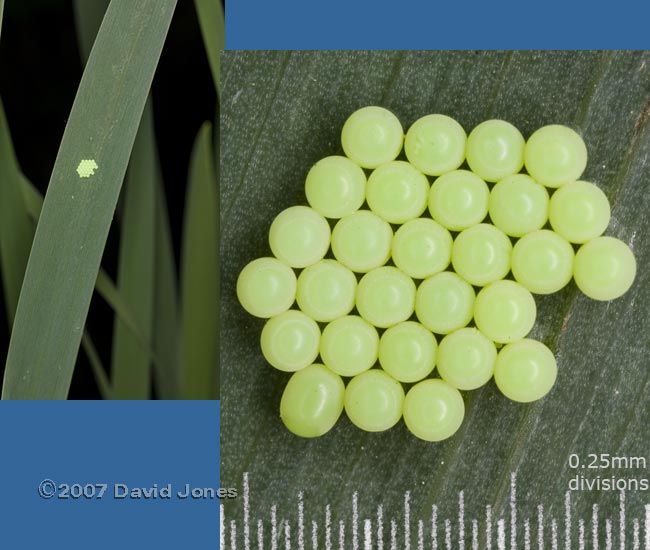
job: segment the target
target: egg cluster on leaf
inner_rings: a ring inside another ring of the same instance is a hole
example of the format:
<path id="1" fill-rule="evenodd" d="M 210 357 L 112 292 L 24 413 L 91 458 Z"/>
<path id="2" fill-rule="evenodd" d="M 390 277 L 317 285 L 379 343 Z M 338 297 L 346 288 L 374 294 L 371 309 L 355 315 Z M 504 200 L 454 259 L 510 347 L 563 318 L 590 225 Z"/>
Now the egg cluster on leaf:
<path id="1" fill-rule="evenodd" d="M 467 134 L 458 122 L 443 114 L 425 115 L 404 132 L 397 116 L 382 107 L 372 106 L 356 110 L 343 125 L 341 141 L 344 155 L 329 156 L 316 163 L 306 176 L 305 189 L 308 206 L 293 206 L 278 214 L 268 231 L 272 256 L 254 260 L 242 269 L 236 286 L 239 301 L 250 314 L 268 319 L 261 336 L 262 354 L 273 367 L 292 373 L 280 403 L 280 417 L 290 431 L 305 438 L 327 434 L 344 411 L 352 423 L 365 431 L 385 431 L 403 419 L 410 432 L 426 441 L 440 441 L 456 433 L 465 416 L 462 392 L 479 388 L 493 379 L 505 397 L 527 403 L 544 397 L 556 382 L 557 366 L 554 354 L 543 343 L 527 338 L 537 318 L 534 294 L 550 294 L 564 288 L 572 279 L 587 296 L 597 300 L 612 300 L 624 294 L 633 283 L 637 264 L 629 247 L 618 239 L 603 236 L 611 218 L 607 196 L 595 184 L 580 180 L 587 163 L 587 148 L 579 133 L 563 125 L 548 125 L 537 130 L 526 140 L 515 126 L 503 120 L 487 120 Z"/>

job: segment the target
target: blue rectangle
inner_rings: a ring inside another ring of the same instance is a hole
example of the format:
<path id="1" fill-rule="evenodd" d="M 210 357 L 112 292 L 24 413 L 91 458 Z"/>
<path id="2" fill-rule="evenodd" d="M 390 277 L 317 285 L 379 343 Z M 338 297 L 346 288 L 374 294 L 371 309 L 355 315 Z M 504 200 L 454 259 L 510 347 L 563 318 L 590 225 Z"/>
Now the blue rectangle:
<path id="1" fill-rule="evenodd" d="M 219 401 L 47 401 L 19 402 L 3 401 L 0 405 L 0 525 L 3 547 L 31 549 L 49 546 L 71 549 L 218 548 L 219 518 Z M 195 491 L 183 499 L 187 486 Z"/>
<path id="2" fill-rule="evenodd" d="M 647 21 L 650 14 L 650 3 L 636 0 L 625 0 L 615 3 L 556 0 L 541 2 L 522 2 L 514 0 L 465 2 L 413 0 L 394 2 L 386 0 L 332 0 L 328 1 L 282 0 L 271 2 L 264 0 L 230 0 L 226 8 L 226 49 L 464 49 L 647 49 L 650 43 Z"/>

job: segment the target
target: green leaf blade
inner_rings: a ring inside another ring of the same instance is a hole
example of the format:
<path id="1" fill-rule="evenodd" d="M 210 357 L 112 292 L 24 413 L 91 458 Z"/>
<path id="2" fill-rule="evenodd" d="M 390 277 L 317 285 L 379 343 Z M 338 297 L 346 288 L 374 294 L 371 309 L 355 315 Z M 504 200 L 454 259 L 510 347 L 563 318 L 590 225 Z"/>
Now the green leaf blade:
<path id="1" fill-rule="evenodd" d="M 86 330 L 82 337 L 81 345 L 87 356 L 101 396 L 104 400 L 113 399 L 113 390 L 105 369 L 93 342 L 88 332 Z"/>
<path id="2" fill-rule="evenodd" d="M 118 290 L 130 308 L 136 323 L 143 331 L 142 335 L 148 343 L 151 339 L 151 328 L 153 321 L 154 257 L 154 214 L 157 171 L 152 107 L 149 101 L 145 109 L 134 145 L 129 172 L 125 185 L 124 212 L 121 232 L 118 271 Z M 147 350 L 142 347 L 138 338 L 122 320 L 116 316 L 114 326 L 111 376 L 115 399 L 150 399 L 151 378 L 150 359 Z"/>
<path id="3" fill-rule="evenodd" d="M 181 399 L 181 392 L 182 374 L 180 368 L 180 325 L 178 295 L 178 286 L 170 226 L 167 207 L 162 184 L 159 179 L 156 195 L 155 230 L 155 278 L 154 301 L 153 345 L 158 361 L 154 364 L 155 370 L 155 385 L 159 399 Z"/>
<path id="4" fill-rule="evenodd" d="M 175 6 L 175 0 L 131 2 L 127 0 L 113 0 L 104 19 L 80 84 L 55 165 L 36 233 L 10 343 L 3 388 L 3 399 L 64 399 L 67 395 L 97 272 L 138 125 Z M 98 166 L 95 176 L 81 179 L 75 170 L 82 159 L 94 159 Z"/>
<path id="5" fill-rule="evenodd" d="M 26 202 L 23 193 L 23 184 L 24 178 L 18 165 L 12 143 L 9 129 L 3 106 L 0 101 L 0 160 L 0 218 L 0 274 L 2 279 L 6 310 L 9 326 L 13 323 L 34 234 L 34 225 L 28 213 Z"/>
<path id="6" fill-rule="evenodd" d="M 82 60 L 85 64 L 87 60 L 93 45 L 102 21 L 108 7 L 110 0 L 74 0 L 73 5 L 79 48 Z"/>
<path id="7" fill-rule="evenodd" d="M 0 0 L 0 32 L 1 34 L 3 16 L 4 6 L 4 0 Z"/>
<path id="8" fill-rule="evenodd" d="M 192 155 L 186 203 L 181 270 L 182 318 L 183 396 L 187 399 L 214 399 L 218 397 L 219 377 L 217 352 L 218 348 L 218 231 L 217 227 L 218 205 L 216 171 L 213 160 L 213 149 L 211 137 L 211 123 L 205 123 L 199 131 Z"/>
<path id="9" fill-rule="evenodd" d="M 9 324 L 12 324 L 36 227 L 43 201 L 42 195 L 21 172 L 14 154 L 2 104 L 0 100 L 0 157 L 7 161 L 0 164 L 0 271 L 4 284 L 4 293 Z M 86 331 L 82 339 L 82 345 L 88 356 L 98 387 L 103 398 L 108 399 L 111 394 L 111 389 L 105 370 L 97 353 L 90 335 Z"/>
<path id="10" fill-rule="evenodd" d="M 220 76 L 221 72 L 220 57 L 220 51 L 225 48 L 225 27 L 223 6 L 221 0 L 195 0 L 195 5 L 202 33 L 203 39 L 215 86 L 219 95 L 220 91 Z"/>
<path id="11" fill-rule="evenodd" d="M 115 284 L 103 268 L 100 268 L 95 285 L 95 289 L 98 293 L 110 306 L 119 319 L 124 323 L 137 338 L 142 348 L 146 349 L 149 356 L 156 366 L 161 360 L 150 346 L 146 339 L 144 329 L 140 327 L 133 314 L 130 307 L 126 302 Z M 38 221 L 43 202 L 43 197 L 30 181 L 22 177 L 23 193 L 29 217 L 35 226 Z M 169 247 L 171 247 L 171 242 L 169 242 Z"/>

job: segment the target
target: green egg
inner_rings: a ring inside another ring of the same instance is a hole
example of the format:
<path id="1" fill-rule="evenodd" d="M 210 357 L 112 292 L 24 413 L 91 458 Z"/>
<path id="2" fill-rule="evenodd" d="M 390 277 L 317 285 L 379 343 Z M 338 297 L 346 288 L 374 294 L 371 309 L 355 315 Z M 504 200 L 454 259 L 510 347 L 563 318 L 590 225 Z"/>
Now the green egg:
<path id="1" fill-rule="evenodd" d="M 434 369 L 436 358 L 437 344 L 434 335 L 421 324 L 411 321 L 406 321 L 390 327 L 382 334 L 379 344 L 379 361 L 383 369 L 391 376 L 397 380 L 408 383 L 420 381 L 430 374 Z"/>
<path id="2" fill-rule="evenodd" d="M 310 170 L 306 178 L 305 189 L 307 200 L 312 208 L 327 218 L 338 219 L 354 212 L 360 208 L 365 200 L 366 176 L 362 169 L 355 163 L 343 156 L 329 156 L 317 162 Z"/>
<path id="3" fill-rule="evenodd" d="M 407 132 L 404 143 L 405 154 L 411 164 L 425 174 L 438 176 L 456 169 L 461 165 L 465 158 L 465 150 L 467 138 L 465 131 L 460 124 L 450 117 L 440 114 L 431 114 L 423 117 L 414 122 Z"/>
<path id="4" fill-rule="evenodd" d="M 469 283 L 476 286 L 482 286 L 504 278 L 510 270 L 512 245 L 509 238 L 500 230 L 490 224 L 479 224 L 463 231 L 456 237 L 452 249 L 452 264 L 456 272 Z"/>
<path id="5" fill-rule="evenodd" d="M 395 233 L 392 242 L 392 258 L 396 266 L 410 276 L 417 279 L 424 279 L 446 269 L 450 262 L 452 245 L 453 241 L 450 233 L 438 223 L 428 218 L 419 218 L 408 222 L 400 227 Z"/>
<path id="6" fill-rule="evenodd" d="M 378 369 L 372 369 L 356 376 L 349 382 L 345 392 L 344 403 L 346 414 L 352 423 L 363 430 L 371 432 L 385 431 L 395 425 L 401 419 L 404 400 L 404 391 L 401 384 L 383 371 Z"/>
<path id="7" fill-rule="evenodd" d="M 543 397 L 550 391 L 554 384 L 557 376 L 557 364 L 553 354 L 543 343 L 530 339 L 525 339 L 504 346 L 498 354 L 496 362 L 494 376 L 497 387 L 505 396 L 514 401 L 525 403 L 537 400 Z"/>
<path id="8" fill-rule="evenodd" d="M 389 223 L 401 224 L 420 216 L 426 208 L 429 184 L 425 175 L 408 163 L 403 161 L 393 161 L 382 165 L 375 169 L 368 178 L 366 193 L 367 202 L 371 210 Z"/>
<path id="9" fill-rule="evenodd" d="M 556 232 L 570 242 L 582 244 L 603 234 L 609 224 L 610 218 L 610 205 L 605 193 L 595 185 L 584 181 L 576 181 L 564 185 L 554 193 L 550 200 L 549 217 L 551 225 Z"/>
<path id="10" fill-rule="evenodd" d="M 506 234 L 513 237 L 520 237 L 528 233 L 541 229 L 548 220 L 549 196 L 547 189 L 525 174 L 517 174 L 505 178 L 497 183 L 490 192 L 489 205 L 489 213 L 491 221 L 495 226 Z"/>
<path id="11" fill-rule="evenodd" d="M 375 327 L 360 317 L 352 315 L 337 319 L 327 325 L 324 329 L 320 343 L 320 354 L 323 361 L 326 366 L 341 376 L 354 376 L 371 368 L 377 362 L 378 352 L 379 336 Z"/>
<path id="12" fill-rule="evenodd" d="M 476 126 L 468 136 L 466 153 L 468 165 L 473 172 L 485 180 L 491 182 L 495 182 L 519 172 L 524 165 L 524 154 L 525 140 L 517 128 L 508 122 L 501 120 L 487 120 Z"/>
<path id="13" fill-rule="evenodd" d="M 503 344 L 513 342 L 524 338 L 530 331 L 535 323 L 536 315 L 536 305 L 532 294 L 520 284 L 509 280 L 501 280 L 493 283 L 483 288 L 476 297 L 474 308 L 474 319 L 477 327 L 482 333 L 495 342 Z"/>
<path id="14" fill-rule="evenodd" d="M 558 291 L 570 282 L 573 272 L 574 252 L 572 246 L 563 238 L 555 232 L 547 230 L 540 230 L 528 234 L 517 241 L 512 252 L 512 271 L 515 278 L 520 284 L 530 291 L 537 294 L 550 294 Z"/>
<path id="15" fill-rule="evenodd" d="M 307 315 L 318 322 L 328 322 L 348 314 L 354 306 L 357 283 L 356 278 L 350 270 L 334 260 L 323 260 L 306 268 L 298 276 L 296 298 L 299 308 Z"/>
<path id="16" fill-rule="evenodd" d="M 386 263 L 390 256 L 391 244 L 393 236 L 393 231 L 389 224 L 374 213 L 366 210 L 360 210 L 339 220 L 333 230 L 331 239 L 332 251 L 338 261 L 353 271 L 360 273 L 365 273 Z"/>
<path id="17" fill-rule="evenodd" d="M 301 312 L 294 310 L 290 310 L 268 320 L 261 333 L 261 350 L 267 361 L 274 367 L 283 371 L 294 372 L 312 364 L 318 355 L 321 335 L 319 327 L 315 321 Z"/>
<path id="18" fill-rule="evenodd" d="M 438 351 L 437 369 L 442 379 L 459 390 L 474 390 L 486 384 L 493 375 L 497 352 L 495 343 L 475 328 L 462 328 L 444 337 L 440 343 Z"/>
<path id="19" fill-rule="evenodd" d="M 456 170 L 445 174 L 436 179 L 431 187 L 428 200 L 428 207 L 433 219 L 446 228 L 453 231 L 459 231 L 478 224 L 484 220 L 488 212 L 489 189 L 485 181 L 475 174 L 466 170 Z"/>
<path id="20" fill-rule="evenodd" d="M 441 379 L 428 379 L 415 384 L 407 393 L 404 402 L 403 415 L 406 426 L 415 436 L 423 440 L 433 442 L 439 441 L 449 438 L 458 430 L 462 423 L 465 411 L 463 399 L 459 391 Z"/>
<path id="21" fill-rule="evenodd" d="M 269 241 L 271 249 L 275 257 L 292 267 L 301 268 L 314 264 L 324 257 L 330 246 L 330 227 L 325 218 L 311 208 L 303 206 L 295 206 L 283 210 L 272 222 L 269 233 Z"/>
<path id="22" fill-rule="evenodd" d="M 455 273 L 446 271 L 437 274 L 423 281 L 417 289 L 415 311 L 417 318 L 427 329 L 439 334 L 447 334 L 465 326 L 471 321 L 474 309 L 475 293 L 471 285 Z"/>
<path id="23" fill-rule="evenodd" d="M 373 270 L 363 276 L 358 285 L 356 297 L 356 305 L 361 316 L 376 327 L 386 328 L 406 320 L 413 314 L 416 290 L 415 284 L 410 277 L 395 267 L 385 266 Z"/>
<path id="24" fill-rule="evenodd" d="M 368 106 L 355 111 L 346 121 L 342 129 L 341 140 L 343 149 L 347 157 L 363 168 L 375 168 L 387 162 L 394 160 L 401 152 L 404 136 L 401 124 L 395 115 L 386 109 L 378 106 Z"/>
<path id="25" fill-rule="evenodd" d="M 633 284 L 636 273 L 636 260 L 630 248 L 623 241 L 610 237 L 598 237 L 579 247 L 574 263 L 574 279 L 579 289 L 590 298 L 602 301 L 613 300 L 623 295 Z"/>
<path id="26" fill-rule="evenodd" d="M 525 166 L 528 174 L 538 182 L 548 187 L 556 188 L 568 183 L 578 180 L 584 171 L 587 163 L 587 148 L 581 136 L 573 129 L 560 125 L 547 125 L 534 132 L 527 141 L 525 148 Z"/>
<path id="27" fill-rule="evenodd" d="M 345 386 L 340 376 L 321 364 L 313 364 L 293 374 L 284 390 L 280 405 L 280 415 L 284 424 L 292 433 L 305 438 L 311 438 L 321 436 L 328 432 L 335 424 L 343 411 Z"/>
<path id="28" fill-rule="evenodd" d="M 254 260 L 245 266 L 238 277 L 236 290 L 239 301 L 246 311 L 257 317 L 264 318 L 269 318 L 288 310 L 296 299 L 296 276 L 292 269 L 275 258 L 266 257 Z"/>

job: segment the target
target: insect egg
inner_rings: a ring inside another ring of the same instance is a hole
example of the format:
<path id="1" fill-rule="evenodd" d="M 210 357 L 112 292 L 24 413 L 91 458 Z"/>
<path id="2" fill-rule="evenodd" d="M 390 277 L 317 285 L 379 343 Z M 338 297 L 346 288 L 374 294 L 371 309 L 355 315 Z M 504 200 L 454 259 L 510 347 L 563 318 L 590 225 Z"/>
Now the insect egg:
<path id="1" fill-rule="evenodd" d="M 507 343 L 519 340 L 525 337 L 533 327 L 536 316 L 536 305 L 532 294 L 520 284 L 509 280 L 501 280 L 484 287 L 478 294 L 474 306 L 474 318 L 477 328 L 490 339 L 497 343 Z"/>
<path id="2" fill-rule="evenodd" d="M 367 210 L 360 210 L 352 214 L 344 217 L 338 221 L 332 233 L 332 251 L 337 260 L 353 271 L 361 273 L 365 273 L 386 263 L 390 256 L 390 250 L 393 232 L 389 224 L 374 213 Z"/>
<path id="3" fill-rule="evenodd" d="M 341 143 L 346 156 L 363 168 L 375 168 L 396 158 L 402 149 L 404 134 L 401 124 L 395 115 L 386 109 L 374 105 L 356 110 L 346 121 L 341 132 Z"/>
<path id="4" fill-rule="evenodd" d="M 358 316 L 350 315 L 335 320 L 327 325 L 323 332 L 320 344 L 320 351 L 321 357 L 326 366 L 341 376 L 354 376 L 371 368 L 377 360 L 379 339 L 377 331 L 373 325 Z"/>
<path id="5" fill-rule="evenodd" d="M 475 292 L 471 285 L 455 273 L 446 271 L 437 274 L 423 281 L 417 289 L 415 310 L 418 320 L 427 328 L 433 332 L 440 334 L 447 334 L 465 326 L 471 321 L 474 308 Z"/>
<path id="6" fill-rule="evenodd" d="M 612 300 L 621 296 L 630 288 L 634 280 L 636 272 L 636 260 L 631 250 L 623 241 L 610 237 L 598 237 L 581 246 L 576 255 L 574 265 L 574 279 L 579 289 L 590 298 L 603 301 Z"/>
<path id="7" fill-rule="evenodd" d="M 465 158 L 465 151 L 467 136 L 461 125 L 450 117 L 440 114 L 432 114 L 423 117 L 415 121 L 407 132 L 404 143 L 405 154 L 410 163 L 423 173 L 429 175 L 438 176 L 456 169 L 461 165 Z"/>
<path id="8" fill-rule="evenodd" d="M 402 416 L 404 397 L 404 391 L 401 384 L 380 369 L 372 369 L 356 376 L 349 383 L 345 392 L 344 404 L 346 413 L 353 424 L 366 431 L 375 432 L 387 430 L 396 424 Z"/>
<path id="9" fill-rule="evenodd" d="M 494 374 L 496 385 L 504 395 L 514 401 L 526 403 L 540 399 L 550 391 L 555 382 L 557 375 L 557 367 L 555 358 L 552 352 L 542 343 L 531 339 L 525 339 L 507 345 L 502 348 L 497 357 Z"/>
<path id="10" fill-rule="evenodd" d="M 382 334 L 379 344 L 379 361 L 383 369 L 394 378 L 402 382 L 416 382 L 423 379 L 433 371 L 436 359 L 437 344 L 434 335 L 421 324 L 411 321 L 405 321 L 389 328 Z"/>
<path id="11" fill-rule="evenodd" d="M 269 242 L 273 255 L 291 267 L 302 268 L 311 265 L 322 259 L 325 255 L 330 245 L 330 228 L 325 218 L 309 207 L 301 206 L 296 206 L 285 209 L 272 222 L 269 232 Z"/>
<path id="12" fill-rule="evenodd" d="M 558 291 L 568 284 L 571 279 L 573 271 L 574 252 L 572 247 L 568 242 L 555 232 L 547 230 L 539 230 L 528 234 L 517 241 L 513 248 L 512 257 L 512 271 L 516 280 L 531 292 L 538 294 L 550 294 Z"/>
<path id="13" fill-rule="evenodd" d="M 455 239 L 452 249 L 452 264 L 455 271 L 469 283 L 476 286 L 483 286 L 487 284 L 504 278 L 510 269 L 512 245 L 509 238 L 501 231 L 492 225 L 483 223 L 462 231 Z"/>
<path id="14" fill-rule="evenodd" d="M 348 314 L 354 306 L 357 283 L 356 278 L 352 272 L 337 261 L 325 259 L 306 268 L 300 273 L 297 283 L 296 299 L 299 307 L 303 312 L 313 319 L 320 322 L 328 322 Z"/>
<path id="15" fill-rule="evenodd" d="M 368 179 L 366 195 L 370 209 L 389 223 L 401 224 L 420 216 L 426 208 L 429 185 L 426 176 L 420 172 L 409 163 L 402 161 L 393 161 L 380 166 L 372 172 Z"/>
<path id="16" fill-rule="evenodd" d="M 525 148 L 525 166 L 530 176 L 540 183 L 548 187 L 556 188 L 568 183 L 578 180 L 584 171 L 587 163 L 587 149 L 581 136 L 570 128 L 560 125 L 547 125 L 534 132 L 527 141 Z"/>
<path id="17" fill-rule="evenodd" d="M 512 237 L 520 237 L 531 232 L 542 228 L 548 219 L 549 201 L 549 194 L 545 187 L 536 182 L 530 177 L 524 174 L 517 174 L 500 180 L 491 190 L 489 201 L 489 213 L 492 223 L 503 232 Z"/>
<path id="18" fill-rule="evenodd" d="M 415 284 L 410 277 L 395 267 L 385 266 L 369 272 L 359 281 L 356 298 L 358 311 L 362 317 L 377 327 L 386 328 L 408 319 L 414 311 L 416 289 Z"/>
<path id="19" fill-rule="evenodd" d="M 330 156 L 318 161 L 310 170 L 305 181 L 305 191 L 307 200 L 312 208 L 327 218 L 337 219 L 353 213 L 361 207 L 365 199 L 366 176 L 362 169 L 356 164 L 344 156 Z"/>
<path id="20" fill-rule="evenodd" d="M 312 364 L 318 355 L 321 334 L 318 326 L 315 321 L 299 311 L 289 310 L 267 321 L 262 331 L 260 343 L 263 355 L 268 362 L 277 369 L 289 372 L 293 372 Z"/>
<path id="21" fill-rule="evenodd" d="M 501 120 L 488 120 L 481 123 L 470 132 L 467 142 L 467 161 L 471 170 L 485 180 L 491 182 L 495 182 L 520 171 L 524 163 L 524 154 L 525 140 L 517 128 L 508 122 Z"/>
<path id="22" fill-rule="evenodd" d="M 280 416 L 286 427 L 293 433 L 299 436 L 307 438 L 322 436 L 334 426 L 343 411 L 345 386 L 341 378 L 325 366 L 318 364 L 313 364 L 293 374 L 286 386 L 281 399 L 280 408 Z"/>
<path id="23" fill-rule="evenodd" d="M 441 176 L 435 180 L 430 190 L 428 202 L 429 210 L 433 219 L 446 228 L 453 231 L 459 231 L 480 223 L 486 217 L 488 210 L 489 189 L 485 181 L 475 174 L 466 170 L 455 170 Z"/>
<path id="24" fill-rule="evenodd" d="M 407 428 L 417 437 L 426 441 L 440 441 L 451 437 L 458 429 L 462 423 L 465 411 L 463 399 L 459 391 L 440 379 L 428 379 L 415 384 L 407 393 L 404 402 L 403 416 Z"/>
<path id="25" fill-rule="evenodd" d="M 289 309 L 296 298 L 296 277 L 292 269 L 285 264 L 274 258 L 259 258 L 246 265 L 238 277 L 236 290 L 238 298 L 242 306 L 252 315 L 263 318 L 269 318 L 279 314 Z"/>
<path id="26" fill-rule="evenodd" d="M 395 233 L 392 242 L 392 259 L 397 267 L 412 277 L 418 279 L 422 279 L 442 271 L 449 265 L 451 257 L 452 241 L 451 234 L 446 229 L 436 222 L 427 218 L 419 218 L 408 222 L 400 227 Z"/>
<path id="27" fill-rule="evenodd" d="M 440 343 L 438 354 L 437 368 L 443 380 L 459 390 L 473 390 L 486 384 L 493 374 L 497 352 L 494 342 L 475 328 L 462 328 L 444 337 Z"/>
<path id="28" fill-rule="evenodd" d="M 553 194 L 550 201 L 549 216 L 551 225 L 556 232 L 570 242 L 581 244 L 586 242 L 603 234 L 610 222 L 610 205 L 605 193 L 595 185 L 584 181 L 576 181 L 564 185 Z"/>

